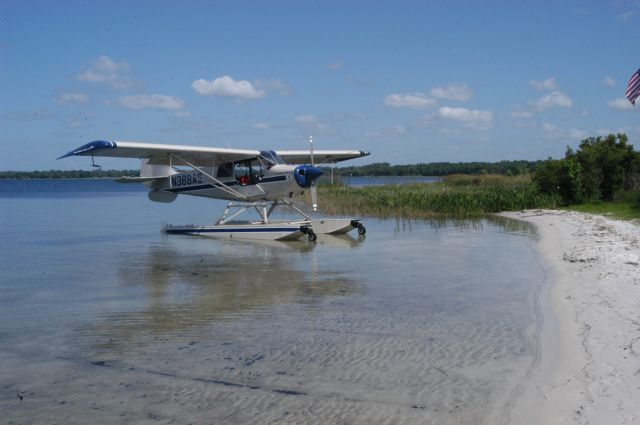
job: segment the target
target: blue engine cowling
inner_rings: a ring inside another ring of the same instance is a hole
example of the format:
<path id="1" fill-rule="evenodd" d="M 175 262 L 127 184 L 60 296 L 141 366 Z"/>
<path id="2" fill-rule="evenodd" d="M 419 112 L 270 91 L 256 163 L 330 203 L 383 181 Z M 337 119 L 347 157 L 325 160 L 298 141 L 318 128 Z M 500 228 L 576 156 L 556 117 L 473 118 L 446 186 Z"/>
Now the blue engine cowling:
<path id="1" fill-rule="evenodd" d="M 309 165 L 299 165 L 294 170 L 294 177 L 298 185 L 303 188 L 309 188 L 312 182 L 323 174 L 323 172 L 320 168 Z"/>

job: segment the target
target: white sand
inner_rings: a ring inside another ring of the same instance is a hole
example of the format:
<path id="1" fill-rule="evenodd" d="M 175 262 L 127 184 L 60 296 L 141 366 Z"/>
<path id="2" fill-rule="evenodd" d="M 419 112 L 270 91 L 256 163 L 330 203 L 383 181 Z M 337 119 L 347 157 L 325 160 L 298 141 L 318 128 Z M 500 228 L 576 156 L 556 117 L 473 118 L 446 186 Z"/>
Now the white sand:
<path id="1" fill-rule="evenodd" d="M 563 211 L 537 210 L 502 214 L 507 217 L 525 220 L 538 227 L 540 252 L 549 270 L 551 283 L 543 297 L 542 307 L 544 322 L 540 338 L 540 358 L 519 391 L 510 410 L 510 424 L 640 424 L 640 224 L 607 219 L 601 216 Z"/>

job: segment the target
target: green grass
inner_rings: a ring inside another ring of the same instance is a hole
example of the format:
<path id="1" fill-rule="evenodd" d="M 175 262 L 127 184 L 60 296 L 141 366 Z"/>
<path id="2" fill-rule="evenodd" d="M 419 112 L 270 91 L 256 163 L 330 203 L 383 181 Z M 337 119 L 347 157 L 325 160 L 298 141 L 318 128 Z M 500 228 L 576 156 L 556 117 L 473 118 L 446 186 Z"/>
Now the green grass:
<path id="1" fill-rule="evenodd" d="M 372 186 L 356 188 L 342 185 L 318 185 L 320 209 L 326 213 L 335 214 L 366 215 L 380 217 L 398 217 L 421 218 L 453 217 L 466 218 L 482 216 L 491 213 L 536 208 L 556 208 L 560 202 L 558 196 L 544 195 L 539 193 L 528 176 L 519 176 L 513 177 L 490 175 L 471 176 L 458 175 L 446 177 L 444 183 Z"/>
<path id="2" fill-rule="evenodd" d="M 573 205 L 562 207 L 564 209 L 581 212 L 603 215 L 622 220 L 640 220 L 640 195 L 636 191 L 635 196 L 630 194 L 617 201 L 611 202 L 596 202 Z"/>

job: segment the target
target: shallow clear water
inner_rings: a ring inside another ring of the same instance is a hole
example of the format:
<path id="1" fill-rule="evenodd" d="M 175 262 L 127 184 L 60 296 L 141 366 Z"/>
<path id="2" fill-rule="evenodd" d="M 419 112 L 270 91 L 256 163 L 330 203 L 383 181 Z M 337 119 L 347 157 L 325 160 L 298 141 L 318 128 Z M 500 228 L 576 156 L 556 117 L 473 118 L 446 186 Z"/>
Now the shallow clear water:
<path id="1" fill-rule="evenodd" d="M 89 414 L 93 423 L 270 423 L 487 423 L 508 403 L 511 393 L 535 360 L 536 298 L 545 276 L 535 254 L 532 229 L 524 223 L 498 218 L 475 221 L 417 221 L 365 219 L 367 238 L 320 236 L 317 242 L 245 242 L 162 235 L 161 224 L 209 223 L 225 204 L 215 201 L 184 197 L 170 205 L 149 203 L 142 188 L 103 181 L 67 181 L 0 182 L 0 408 L 11 422 L 85 423 Z"/>

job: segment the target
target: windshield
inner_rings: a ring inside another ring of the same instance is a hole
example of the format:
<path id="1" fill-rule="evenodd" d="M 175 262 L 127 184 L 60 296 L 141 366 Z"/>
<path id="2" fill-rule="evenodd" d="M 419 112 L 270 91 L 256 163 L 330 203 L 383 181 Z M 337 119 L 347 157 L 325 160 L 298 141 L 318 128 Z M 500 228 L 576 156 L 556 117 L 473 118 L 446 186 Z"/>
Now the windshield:
<path id="1" fill-rule="evenodd" d="M 285 162 L 272 150 L 266 150 L 260 152 L 260 157 L 267 162 L 267 167 L 270 167 L 274 165 L 281 164 L 285 164 Z"/>

